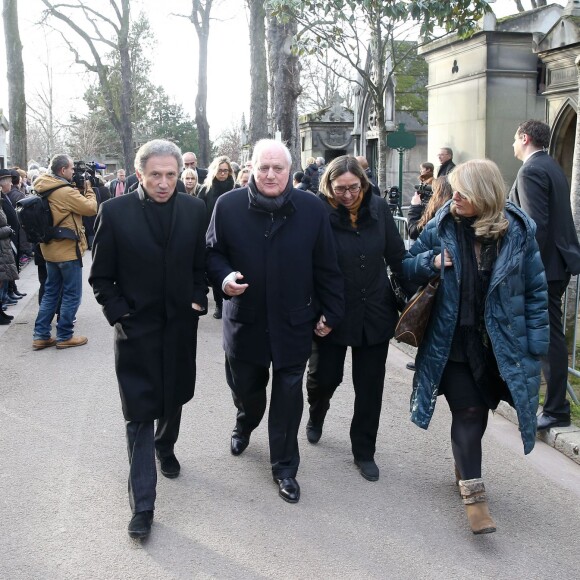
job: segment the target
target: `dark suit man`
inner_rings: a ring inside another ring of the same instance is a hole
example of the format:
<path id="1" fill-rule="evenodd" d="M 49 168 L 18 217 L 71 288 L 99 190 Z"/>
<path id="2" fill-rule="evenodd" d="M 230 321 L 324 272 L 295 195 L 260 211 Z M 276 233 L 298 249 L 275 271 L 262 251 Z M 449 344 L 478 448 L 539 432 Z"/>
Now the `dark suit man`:
<path id="1" fill-rule="evenodd" d="M 443 176 L 447 175 L 454 169 L 455 165 L 453 161 L 453 152 L 451 148 L 447 147 L 442 147 L 437 155 L 440 163 L 441 164 L 438 171 L 437 177 Z"/>
<path id="2" fill-rule="evenodd" d="M 175 191 L 181 163 L 181 151 L 174 143 L 155 139 L 143 145 L 136 154 L 135 164 L 139 185 L 136 191 L 110 200 L 100 207 L 95 226 L 92 267 L 89 281 L 109 323 L 115 327 L 115 363 L 125 421 L 130 466 L 129 497 L 133 515 L 128 528 L 130 537 L 143 538 L 150 533 L 156 495 L 156 478 L 155 453 L 159 459 L 162 474 L 170 478 L 179 476 L 180 465 L 173 452 L 180 426 L 182 405 L 193 398 L 196 372 L 196 348 L 198 317 L 207 311 L 207 288 L 204 280 L 206 207 L 201 200 Z M 154 433 L 154 420 L 159 421 Z"/>
<path id="3" fill-rule="evenodd" d="M 197 166 L 197 158 L 194 152 L 187 152 L 183 154 L 183 168 L 185 169 L 190 168 L 196 170 L 198 175 L 198 184 L 203 185 L 207 177 L 208 173 L 208 169 L 201 168 Z"/>
<path id="4" fill-rule="evenodd" d="M 291 503 L 299 501 L 300 488 L 296 480 L 299 458 L 297 435 L 303 410 L 302 384 L 305 367 L 310 354 L 314 328 L 327 335 L 343 316 L 343 284 L 328 216 L 320 200 L 308 192 L 293 189 L 290 177 L 291 157 L 287 148 L 278 141 L 262 140 L 255 145 L 253 156 L 253 172 L 247 187 L 228 192 L 218 198 L 207 233 L 207 271 L 213 285 L 222 288 L 224 294 L 223 315 L 223 341 L 226 358 L 226 376 L 237 410 L 236 425 L 231 438 L 231 453 L 239 456 L 248 446 L 252 431 L 259 425 L 266 409 L 266 387 L 269 380 L 269 366 L 273 367 L 272 390 L 268 424 L 272 473 L 282 499 Z"/>
<path id="5" fill-rule="evenodd" d="M 520 206 L 537 224 L 536 235 L 548 282 L 550 333 L 550 345 L 547 358 L 543 362 L 543 369 L 547 384 L 543 412 L 538 415 L 537 430 L 570 425 L 570 405 L 566 398 L 568 355 L 562 324 L 562 297 L 570 280 L 571 275 L 580 273 L 580 247 L 572 215 L 570 201 L 570 189 L 565 175 L 560 167 L 544 150 L 549 146 L 550 130 L 548 125 L 540 121 L 530 120 L 520 125 L 515 134 L 513 146 L 515 157 L 523 161 L 510 194 L 510 199 Z"/>

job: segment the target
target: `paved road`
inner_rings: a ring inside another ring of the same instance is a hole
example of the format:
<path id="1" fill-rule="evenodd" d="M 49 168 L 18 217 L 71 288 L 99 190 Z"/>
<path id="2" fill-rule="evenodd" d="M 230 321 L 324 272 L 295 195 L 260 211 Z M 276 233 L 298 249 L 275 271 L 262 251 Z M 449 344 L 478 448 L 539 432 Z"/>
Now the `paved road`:
<path id="1" fill-rule="evenodd" d="M 173 481 L 160 477 L 155 521 L 150 539 L 142 544 L 129 539 L 125 530 L 130 516 L 126 491 L 127 464 L 123 423 L 113 368 L 112 334 L 88 286 L 78 317 L 77 332 L 89 335 L 89 345 L 77 349 L 31 351 L 32 326 L 37 309 L 35 296 L 18 307 L 16 323 L 2 329 L 0 336 L 0 451 L 2 459 L 0 474 L 0 579 L 48 579 L 331 578 L 448 579 L 452 578 L 579 579 L 580 467 L 540 441 L 531 455 L 524 457 L 516 426 L 494 415 L 485 442 L 485 478 L 498 533 L 480 537 L 470 534 L 454 479 L 448 435 L 450 417 L 444 401 L 438 406 L 430 429 L 425 433 L 407 420 L 411 373 L 403 368 L 409 357 L 392 346 L 376 459 L 382 474 L 377 483 L 365 482 L 351 463 L 348 432 L 353 396 L 350 379 L 337 391 L 320 444 L 312 447 L 300 433 L 302 461 L 298 479 L 302 487 L 302 500 L 294 506 L 280 500 L 269 473 L 266 422 L 255 432 L 248 450 L 237 459 L 229 454 L 229 435 L 234 422 L 233 404 L 224 379 L 220 322 L 205 316 L 199 327 L 198 384 L 195 398 L 185 409 L 177 454 L 182 464 L 182 475 Z M 18 287 L 30 291 L 36 288 L 34 265 L 26 268 Z"/>

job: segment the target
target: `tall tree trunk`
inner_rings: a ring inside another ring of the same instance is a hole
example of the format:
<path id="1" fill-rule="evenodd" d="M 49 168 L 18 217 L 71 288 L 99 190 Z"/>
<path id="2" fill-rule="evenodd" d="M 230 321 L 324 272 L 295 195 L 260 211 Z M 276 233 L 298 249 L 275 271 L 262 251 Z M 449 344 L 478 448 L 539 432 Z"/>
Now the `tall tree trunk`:
<path id="1" fill-rule="evenodd" d="M 268 25 L 268 42 L 271 71 L 273 99 L 272 103 L 274 131 L 280 130 L 282 140 L 290 150 L 293 161 L 293 170 L 301 167 L 301 154 L 300 139 L 298 127 L 298 110 L 297 101 L 302 89 L 300 85 L 300 66 L 297 57 L 291 53 L 292 40 L 297 31 L 297 24 L 295 20 L 282 24 L 275 17 L 270 17 Z"/>
<path id="2" fill-rule="evenodd" d="M 249 132 L 248 139 L 251 148 L 258 140 L 268 137 L 268 117 L 265 113 L 268 109 L 268 89 L 265 20 L 266 14 L 263 0 L 248 0 L 250 12 L 251 31 L 250 38 L 250 65 L 251 88 Z"/>
<path id="3" fill-rule="evenodd" d="M 124 160 L 124 164 L 127 174 L 132 173 L 134 169 L 135 145 L 133 140 L 132 105 L 133 84 L 132 79 L 131 58 L 129 46 L 130 18 L 129 19 L 130 7 L 130 0 L 122 0 L 122 5 L 123 17 L 121 20 L 121 26 L 119 30 L 118 43 L 121 71 L 121 86 L 120 105 L 121 111 L 120 126 Z"/>
<path id="4" fill-rule="evenodd" d="M 5 38 L 7 65 L 7 74 L 9 98 L 9 116 L 10 126 L 9 135 L 10 157 L 12 165 L 16 165 L 26 170 L 27 165 L 26 105 L 23 61 L 22 56 L 22 45 L 19 32 L 18 21 L 17 0 L 4 0 L 3 7 L 3 19 Z"/>
<path id="5" fill-rule="evenodd" d="M 517 8 L 518 12 L 524 12 L 525 10 L 522 4 L 521 0 L 514 0 Z"/>
<path id="6" fill-rule="evenodd" d="M 198 132 L 199 148 L 197 155 L 200 166 L 207 167 L 210 162 L 211 153 L 210 149 L 209 128 L 209 124 L 207 118 L 207 88 L 208 44 L 210 28 L 210 14 L 213 0 L 192 0 L 192 11 L 190 19 L 194 25 L 197 34 L 199 47 L 198 74 L 198 90 L 195 102 L 195 118 Z"/>

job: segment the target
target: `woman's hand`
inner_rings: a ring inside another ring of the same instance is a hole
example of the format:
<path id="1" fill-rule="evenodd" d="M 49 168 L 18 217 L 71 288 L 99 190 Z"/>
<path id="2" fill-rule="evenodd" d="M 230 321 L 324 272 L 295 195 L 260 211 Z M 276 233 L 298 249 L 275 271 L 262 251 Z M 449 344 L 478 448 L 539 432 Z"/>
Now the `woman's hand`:
<path id="1" fill-rule="evenodd" d="M 452 261 L 449 254 L 447 250 L 444 250 L 444 267 L 449 267 L 453 265 Z M 434 260 L 434 264 L 433 264 L 436 269 L 441 270 L 441 254 L 439 254 L 435 256 Z"/>
<path id="2" fill-rule="evenodd" d="M 420 205 L 422 200 L 421 201 L 421 196 L 416 191 L 411 200 L 411 205 Z"/>
<path id="3" fill-rule="evenodd" d="M 316 325 L 315 332 L 316 335 L 320 337 L 324 337 L 328 335 L 332 330 L 332 328 L 326 325 L 326 320 L 324 315 L 321 315 L 320 319 L 319 320 Z"/>

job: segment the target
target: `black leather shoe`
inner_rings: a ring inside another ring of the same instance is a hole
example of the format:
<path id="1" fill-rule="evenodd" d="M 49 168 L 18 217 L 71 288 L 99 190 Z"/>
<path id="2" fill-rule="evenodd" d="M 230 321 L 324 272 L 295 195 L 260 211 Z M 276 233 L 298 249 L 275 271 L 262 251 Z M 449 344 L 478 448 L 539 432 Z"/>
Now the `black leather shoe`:
<path id="1" fill-rule="evenodd" d="M 414 371 L 416 370 L 415 364 L 414 362 L 410 362 L 406 364 L 406 368 L 409 370 Z"/>
<path id="2" fill-rule="evenodd" d="M 222 317 L 222 308 L 220 307 L 216 307 L 214 312 L 213 314 L 213 318 L 217 319 L 221 319 Z"/>
<path id="3" fill-rule="evenodd" d="M 379 469 L 374 460 L 360 460 L 354 459 L 354 463 L 359 469 L 362 476 L 369 481 L 377 481 L 379 478 Z"/>
<path id="4" fill-rule="evenodd" d="M 7 295 L 7 296 L 9 299 L 17 301 L 21 299 L 23 297 L 19 295 L 14 294 L 16 293 L 9 292 Z"/>
<path id="5" fill-rule="evenodd" d="M 27 295 L 27 293 L 22 293 L 17 290 L 13 292 L 15 293 L 14 294 L 20 297 L 21 298 Z"/>
<path id="6" fill-rule="evenodd" d="M 248 436 L 242 435 L 236 432 L 233 432 L 231 438 L 231 453 L 235 456 L 242 454 L 244 450 L 248 447 L 250 438 Z"/>
<path id="7" fill-rule="evenodd" d="M 281 479 L 274 477 L 274 482 L 278 484 L 279 488 L 279 496 L 284 500 L 289 503 L 297 503 L 300 498 L 300 487 L 298 483 L 294 477 L 281 478 Z"/>
<path id="8" fill-rule="evenodd" d="M 322 433 L 322 426 L 315 426 L 310 418 L 306 426 L 306 430 L 307 440 L 312 444 L 316 444 L 320 440 Z"/>
<path id="9" fill-rule="evenodd" d="M 128 528 L 128 533 L 131 538 L 140 539 L 146 538 L 150 534 L 154 512 L 152 511 L 142 511 L 134 514 L 129 523 Z"/>
<path id="10" fill-rule="evenodd" d="M 174 454 L 164 457 L 159 457 L 160 465 L 161 474 L 168 478 L 175 478 L 179 476 L 180 472 L 180 464 Z"/>
<path id="11" fill-rule="evenodd" d="M 552 416 L 542 411 L 537 417 L 537 430 L 539 431 L 549 429 L 555 427 L 567 427 L 571 425 L 570 419 L 559 419 Z"/>

